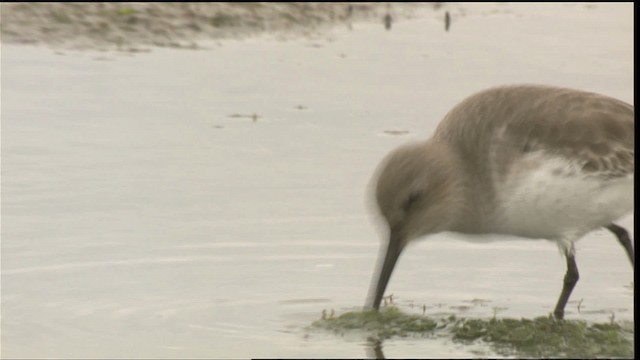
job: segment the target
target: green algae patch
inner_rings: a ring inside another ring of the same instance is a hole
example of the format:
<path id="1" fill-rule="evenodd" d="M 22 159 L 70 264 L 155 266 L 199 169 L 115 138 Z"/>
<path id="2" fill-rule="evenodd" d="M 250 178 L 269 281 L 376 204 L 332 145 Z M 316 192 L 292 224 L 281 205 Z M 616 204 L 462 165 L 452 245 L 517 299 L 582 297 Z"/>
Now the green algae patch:
<path id="1" fill-rule="evenodd" d="M 327 330 L 342 336 L 348 333 L 360 332 L 368 337 L 383 341 L 387 339 L 398 337 L 445 337 L 456 343 L 463 344 L 485 343 L 498 354 L 505 356 L 543 357 L 571 357 L 576 358 L 611 357 L 634 358 L 634 329 L 632 323 L 590 323 L 579 320 L 557 320 L 551 317 L 540 317 L 532 319 L 493 318 L 489 319 L 457 317 L 453 315 L 439 318 L 405 313 L 396 307 L 390 306 L 379 311 L 347 312 L 339 316 L 321 319 L 314 322 L 312 328 Z"/>
<path id="2" fill-rule="evenodd" d="M 325 329 L 340 334 L 350 331 L 356 330 L 364 332 L 379 339 L 386 339 L 395 336 L 424 335 L 433 331 L 438 326 L 437 322 L 430 318 L 417 315 L 407 314 L 394 307 L 387 307 L 380 311 L 347 312 L 337 317 L 332 317 L 315 321 L 312 325 L 312 327 Z"/>
<path id="3" fill-rule="evenodd" d="M 595 323 L 591 324 L 580 320 L 564 320 L 560 321 L 549 317 L 539 317 L 532 320 L 528 319 L 460 319 L 450 328 L 454 341 L 463 342 L 471 342 L 479 339 L 490 344 L 495 351 L 502 355 L 516 355 L 538 357 L 569 357 L 574 358 L 597 357 L 634 357 L 633 328 L 616 323 Z"/>

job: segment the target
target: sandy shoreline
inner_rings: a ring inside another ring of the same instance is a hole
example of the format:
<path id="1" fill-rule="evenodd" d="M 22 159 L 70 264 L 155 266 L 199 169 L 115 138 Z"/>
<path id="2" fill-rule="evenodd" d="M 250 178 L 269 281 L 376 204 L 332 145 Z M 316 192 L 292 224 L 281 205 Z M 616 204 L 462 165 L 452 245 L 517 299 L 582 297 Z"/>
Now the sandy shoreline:
<path id="1" fill-rule="evenodd" d="M 198 41 L 217 39 L 242 38 L 269 32 L 285 36 L 312 36 L 331 26 L 362 21 L 381 21 L 387 13 L 396 19 L 417 16 L 417 12 L 424 9 L 437 9 L 442 6 L 437 3 L 341 3 L 123 3 L 2 3 L 0 10 L 1 39 L 3 43 L 39 44 L 58 48 L 135 51 L 150 47 L 199 48 Z"/>

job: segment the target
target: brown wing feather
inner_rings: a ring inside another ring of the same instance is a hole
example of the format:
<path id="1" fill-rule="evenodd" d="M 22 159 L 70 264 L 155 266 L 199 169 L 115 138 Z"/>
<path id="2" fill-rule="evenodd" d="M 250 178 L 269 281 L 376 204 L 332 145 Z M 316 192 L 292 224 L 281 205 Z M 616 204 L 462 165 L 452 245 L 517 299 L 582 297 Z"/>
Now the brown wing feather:
<path id="1" fill-rule="evenodd" d="M 577 90 L 534 85 L 497 87 L 470 96 L 449 112 L 436 131 L 434 138 L 452 143 L 462 156 L 468 158 L 473 166 L 486 166 L 491 163 L 490 155 L 509 157 L 518 156 L 517 152 L 509 151 L 504 154 L 495 154 L 491 149 L 499 142 L 519 149 L 521 153 L 540 150 L 575 161 L 585 172 L 607 177 L 623 176 L 634 172 L 634 107 L 621 101 L 602 95 Z M 508 164 L 508 160 L 501 163 Z"/>

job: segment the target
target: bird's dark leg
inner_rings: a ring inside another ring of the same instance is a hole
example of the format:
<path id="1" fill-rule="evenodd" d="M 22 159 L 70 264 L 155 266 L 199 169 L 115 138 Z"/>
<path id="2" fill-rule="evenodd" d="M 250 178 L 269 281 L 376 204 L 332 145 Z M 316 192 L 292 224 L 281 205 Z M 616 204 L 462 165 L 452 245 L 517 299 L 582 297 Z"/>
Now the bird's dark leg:
<path id="1" fill-rule="evenodd" d="M 574 255 L 569 251 L 565 253 L 567 261 L 567 271 L 564 278 L 563 287 L 561 293 L 554 311 L 554 315 L 558 320 L 563 319 L 564 315 L 564 309 L 567 302 L 573 289 L 579 278 L 578 270 Z"/>
<path id="2" fill-rule="evenodd" d="M 612 223 L 604 227 L 615 234 L 620 244 L 623 246 L 632 265 L 635 269 L 635 255 L 631 241 L 627 231 L 622 227 Z"/>

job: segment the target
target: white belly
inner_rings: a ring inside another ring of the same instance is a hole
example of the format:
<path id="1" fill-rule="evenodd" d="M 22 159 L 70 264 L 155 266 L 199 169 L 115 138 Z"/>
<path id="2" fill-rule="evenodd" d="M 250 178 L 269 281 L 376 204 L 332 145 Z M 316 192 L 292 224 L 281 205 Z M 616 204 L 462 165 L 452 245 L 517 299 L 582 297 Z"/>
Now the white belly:
<path id="1" fill-rule="evenodd" d="M 542 238 L 564 242 L 571 242 L 591 231 L 608 224 L 633 210 L 633 198 L 634 184 L 633 175 L 622 178 L 605 180 L 593 176 L 589 177 L 578 169 L 576 165 L 558 158 L 552 159 L 541 159 L 539 156 L 520 166 L 514 166 L 497 188 L 497 210 L 493 225 L 502 232 L 530 238 Z"/>

